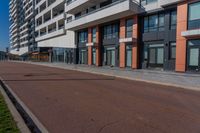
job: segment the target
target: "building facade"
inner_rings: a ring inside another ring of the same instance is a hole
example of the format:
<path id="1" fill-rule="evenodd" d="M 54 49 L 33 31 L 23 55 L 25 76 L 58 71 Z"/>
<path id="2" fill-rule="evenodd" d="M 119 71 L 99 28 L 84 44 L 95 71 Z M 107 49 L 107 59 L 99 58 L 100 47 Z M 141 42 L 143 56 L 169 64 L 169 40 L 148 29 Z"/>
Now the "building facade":
<path id="1" fill-rule="evenodd" d="M 43 53 L 47 55 L 47 60 L 54 62 L 63 62 L 67 63 L 80 64 L 109 67 L 114 67 L 134 69 L 151 69 L 182 72 L 200 72 L 200 4 L 200 0 L 34 0 L 35 24 L 35 40 L 39 49 L 38 53 Z M 18 46 L 16 39 L 19 40 L 15 35 L 19 31 L 15 29 L 21 25 L 12 24 L 10 28 L 11 30 L 11 46 Z M 12 22 L 17 22 L 18 18 L 12 15 L 13 10 L 11 5 L 17 0 L 11 0 L 10 6 Z"/>
<path id="2" fill-rule="evenodd" d="M 199 49 L 200 45 L 199 37 L 200 21 L 200 15 L 199 11 L 200 7 L 200 1 L 198 0 L 141 0 L 100 0 L 96 1 L 86 0 L 75 0 L 77 1 L 68 0 L 66 6 L 66 13 L 74 16 L 66 19 L 68 19 L 66 26 L 66 30 L 71 30 L 75 32 L 77 49 L 77 64 L 84 64 L 100 66 L 110 66 L 123 68 L 144 69 L 154 69 L 180 72 L 193 71 L 200 71 L 200 53 Z"/>
<path id="3" fill-rule="evenodd" d="M 40 50 L 39 53 L 42 53 L 47 55 L 48 56 L 48 60 L 52 62 L 61 62 L 70 63 L 68 64 L 74 63 L 74 56 L 76 49 L 74 39 L 75 41 L 74 32 L 72 31 L 65 30 L 66 19 L 65 8 L 65 0 L 35 0 L 35 7 L 36 17 L 35 15 L 36 25 L 35 29 L 36 33 L 36 41 Z"/>
<path id="4" fill-rule="evenodd" d="M 10 20 L 9 18 L 11 24 L 10 27 L 10 53 L 16 55 L 26 58 L 30 51 L 33 51 L 37 49 L 37 45 L 35 41 L 35 32 L 34 25 L 35 27 L 34 12 L 34 4 L 33 0 L 10 0 L 9 6 L 10 18 Z"/>

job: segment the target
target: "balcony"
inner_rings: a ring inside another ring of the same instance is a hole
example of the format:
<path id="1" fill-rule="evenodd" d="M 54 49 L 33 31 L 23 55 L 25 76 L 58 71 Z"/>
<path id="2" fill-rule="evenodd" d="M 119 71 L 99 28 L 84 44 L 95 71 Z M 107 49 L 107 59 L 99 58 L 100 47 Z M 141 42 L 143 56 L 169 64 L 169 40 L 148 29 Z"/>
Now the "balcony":
<path id="1" fill-rule="evenodd" d="M 69 2 L 67 2 L 65 13 L 66 12 L 70 14 L 74 14 L 82 10 L 82 9 L 86 9 L 86 8 L 94 5 L 101 2 L 105 1 L 107 0 L 69 0 Z"/>
<path id="2" fill-rule="evenodd" d="M 52 38 L 63 35 L 65 34 L 65 30 L 63 29 L 58 29 L 60 30 L 55 30 L 48 33 L 46 32 L 47 33 L 40 35 L 42 36 L 39 36 L 34 40 L 39 41 L 40 41 Z"/>
<path id="3" fill-rule="evenodd" d="M 88 27 L 92 25 L 96 25 L 114 20 L 119 19 L 123 17 L 124 17 L 139 13 L 142 10 L 138 2 L 134 0 L 119 0 L 115 2 L 106 6 L 97 9 L 81 16 L 67 23 L 65 28 L 68 30 L 75 30 L 82 29 Z"/>
<path id="4" fill-rule="evenodd" d="M 175 4 L 179 2 L 186 1 L 184 0 L 160 0 L 160 5 L 163 6 L 167 6 L 173 4 Z"/>

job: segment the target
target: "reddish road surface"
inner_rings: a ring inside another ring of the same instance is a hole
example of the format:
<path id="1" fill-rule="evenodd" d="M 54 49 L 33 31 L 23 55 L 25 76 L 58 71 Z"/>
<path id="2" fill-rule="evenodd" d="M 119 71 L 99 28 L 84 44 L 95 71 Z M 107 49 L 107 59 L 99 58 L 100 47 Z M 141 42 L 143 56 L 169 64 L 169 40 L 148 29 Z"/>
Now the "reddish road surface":
<path id="1" fill-rule="evenodd" d="M 27 64 L 15 63 L 0 63 L 0 75 L 5 81 L 19 97 L 29 108 L 47 129 L 51 133 L 200 133 L 200 92 L 186 90 L 179 88 L 170 87 L 133 81 L 117 78 L 86 73 L 40 66 Z"/>

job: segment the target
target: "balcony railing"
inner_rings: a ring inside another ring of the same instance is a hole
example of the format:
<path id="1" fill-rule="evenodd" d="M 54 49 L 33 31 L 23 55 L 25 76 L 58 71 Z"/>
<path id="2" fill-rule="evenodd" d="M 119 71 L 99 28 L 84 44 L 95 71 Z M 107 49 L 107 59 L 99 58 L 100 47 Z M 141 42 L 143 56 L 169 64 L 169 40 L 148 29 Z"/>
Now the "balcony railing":
<path id="1" fill-rule="evenodd" d="M 69 5 L 75 1 L 77 0 L 67 0 L 67 5 Z"/>
<path id="2" fill-rule="evenodd" d="M 124 1 L 128 1 L 126 0 L 120 0 L 116 1 L 110 4 L 97 9 L 89 12 L 83 15 L 76 17 L 70 21 L 66 22 L 68 23 L 73 22 L 71 21 L 77 20 L 84 17 L 97 12 L 105 9 L 111 7 Z M 129 0 L 131 1 L 137 4 L 139 5 L 137 6 L 141 6 L 139 2 L 135 0 Z M 75 1 L 77 0 L 73 0 L 71 1 Z"/>

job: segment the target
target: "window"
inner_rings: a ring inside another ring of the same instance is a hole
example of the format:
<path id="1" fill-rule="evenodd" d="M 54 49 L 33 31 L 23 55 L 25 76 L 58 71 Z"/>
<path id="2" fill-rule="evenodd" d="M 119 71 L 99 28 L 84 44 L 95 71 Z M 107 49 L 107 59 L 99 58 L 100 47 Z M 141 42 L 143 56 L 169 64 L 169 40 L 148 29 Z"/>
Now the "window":
<path id="1" fill-rule="evenodd" d="M 104 39 L 118 38 L 119 34 L 119 25 L 117 24 L 114 24 L 110 25 L 104 26 L 103 31 L 104 29 Z"/>
<path id="2" fill-rule="evenodd" d="M 133 19 L 129 19 L 127 20 L 126 21 L 126 36 L 127 38 L 132 37 L 133 29 Z"/>
<path id="3" fill-rule="evenodd" d="M 96 42 L 96 28 L 92 28 L 92 42 Z"/>
<path id="4" fill-rule="evenodd" d="M 159 31 L 164 31 L 164 14 L 159 14 Z"/>
<path id="5" fill-rule="evenodd" d="M 144 32 L 148 32 L 148 17 L 145 17 L 144 20 Z"/>
<path id="6" fill-rule="evenodd" d="M 176 59 L 176 42 L 171 42 L 170 45 L 170 59 Z"/>
<path id="7" fill-rule="evenodd" d="M 86 43 L 88 40 L 88 32 L 86 31 L 82 31 L 78 33 L 79 39 L 79 43 Z"/>
<path id="8" fill-rule="evenodd" d="M 144 32 L 149 32 L 160 31 L 164 31 L 165 19 L 165 15 L 161 13 L 162 14 L 159 14 L 148 16 L 144 18 Z"/>
<path id="9" fill-rule="evenodd" d="M 154 16 L 149 16 L 149 30 L 150 32 L 155 31 L 157 30 L 158 22 L 158 16 L 156 15 L 152 15 Z"/>
<path id="10" fill-rule="evenodd" d="M 75 19 L 77 19 L 81 17 L 81 12 L 80 12 L 76 14 L 75 15 Z"/>
<path id="11" fill-rule="evenodd" d="M 200 7 L 200 2 L 195 3 L 191 4 L 189 6 L 189 11 L 188 16 L 189 14 L 188 21 L 189 21 L 188 24 L 188 29 L 195 29 L 200 28 L 200 15 L 199 11 Z"/>
<path id="12" fill-rule="evenodd" d="M 171 11 L 170 16 L 170 29 L 176 29 L 177 17 L 177 11 Z"/>
<path id="13" fill-rule="evenodd" d="M 71 22 L 72 20 L 72 16 L 68 17 L 67 18 L 67 22 Z"/>

